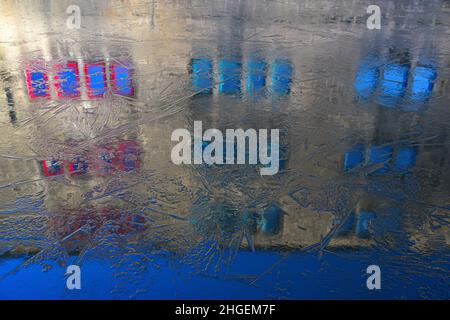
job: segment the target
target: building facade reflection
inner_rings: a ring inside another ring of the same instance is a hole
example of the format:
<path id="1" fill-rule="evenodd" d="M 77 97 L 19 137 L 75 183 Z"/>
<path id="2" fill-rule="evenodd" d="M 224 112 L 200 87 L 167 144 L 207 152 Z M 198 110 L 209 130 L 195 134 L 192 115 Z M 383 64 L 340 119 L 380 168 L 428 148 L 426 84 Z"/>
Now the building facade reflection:
<path id="1" fill-rule="evenodd" d="M 2 184 L 5 188 L 2 203 L 13 204 L 25 194 L 42 196 L 42 204 L 30 211 L 23 207 L 5 210 L 4 226 L 34 214 L 49 226 L 49 231 L 33 233 L 39 241 L 33 251 L 45 248 L 45 239 L 64 238 L 93 221 L 93 230 L 99 230 L 105 221 L 118 220 L 118 235 L 136 234 L 135 223 L 142 238 L 142 247 L 158 241 L 175 252 L 188 252 L 199 245 L 214 241 L 224 250 L 243 248 L 282 250 L 312 248 L 372 248 L 380 236 L 376 231 L 384 228 L 415 236 L 415 230 L 404 216 L 405 202 L 444 203 L 449 180 L 444 174 L 448 171 L 447 131 L 441 122 L 435 132 L 435 119 L 413 112 L 400 116 L 395 111 L 419 111 L 424 104 L 433 111 L 433 95 L 441 81 L 438 65 L 423 61 L 407 50 L 396 49 L 391 55 L 375 51 L 368 54 L 343 46 L 333 47 L 313 35 L 294 30 L 285 34 L 282 22 L 276 23 L 256 41 L 250 41 L 255 33 L 252 20 L 233 29 L 234 16 L 247 15 L 255 20 L 258 16 L 244 5 L 232 9 L 225 36 L 213 20 L 202 21 L 202 16 L 184 18 L 183 11 L 159 3 L 152 28 L 138 23 L 132 14 L 126 16 L 107 5 L 98 21 L 88 20 L 89 28 L 102 31 L 97 33 L 42 33 L 38 41 L 14 55 L 11 51 L 7 60 L 16 62 L 4 91 L 10 120 L 18 125 L 17 129 L 3 127 L 2 143 L 16 159 L 1 160 Z M 170 162 L 170 136 L 173 129 L 191 127 L 194 120 L 200 120 L 209 128 L 280 128 L 280 174 L 268 179 L 261 178 L 254 167 L 207 166 L 179 167 Z M 4 242 L 7 249 L 31 244 L 24 228 L 24 234 Z M 419 177 L 425 172 L 442 174 L 435 186 L 426 185 L 430 180 Z M 343 32 L 355 33 L 355 26 L 336 21 Z M 423 198 L 413 198 L 418 194 L 409 184 L 422 187 Z M 265 41 L 273 34 L 280 34 L 285 41 Z M 357 69 L 354 77 L 348 77 L 341 69 Z M 427 139 L 434 134 L 440 137 L 432 142 L 440 145 L 427 144 Z M 122 18 L 134 27 L 124 31 Z M 360 110 L 374 102 L 376 109 Z M 226 4 L 215 2 L 211 6 L 219 9 Z M 424 130 L 412 138 L 409 132 Z M 305 46 L 290 46 L 300 40 Z M 74 42 L 60 42 L 67 37 Z M 199 7 L 208 14 L 208 7 Z M 20 34 L 13 34 L 17 43 Z M 187 35 L 185 30 L 195 30 Z"/>

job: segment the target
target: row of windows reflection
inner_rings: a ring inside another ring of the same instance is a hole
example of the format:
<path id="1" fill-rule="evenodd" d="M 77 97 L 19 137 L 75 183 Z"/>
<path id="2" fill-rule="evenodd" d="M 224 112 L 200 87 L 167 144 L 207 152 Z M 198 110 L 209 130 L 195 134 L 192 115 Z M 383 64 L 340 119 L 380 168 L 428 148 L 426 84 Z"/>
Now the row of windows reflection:
<path id="1" fill-rule="evenodd" d="M 129 61 L 124 63 L 99 61 L 91 63 L 68 62 L 64 64 L 56 64 L 49 68 L 42 62 L 34 62 L 26 68 L 26 82 L 30 101 L 39 98 L 51 98 L 52 87 L 57 98 L 68 98 L 75 99 L 81 97 L 80 70 L 85 76 L 85 83 L 87 99 L 97 99 L 103 97 L 109 86 L 114 94 L 125 96 L 133 96 L 135 92 L 132 73 L 132 67 Z M 243 61 L 230 59 L 218 60 L 215 73 L 213 59 L 205 58 L 195 58 L 190 61 L 191 87 L 194 92 L 205 94 L 211 94 L 216 85 L 220 94 L 256 93 L 266 90 L 278 95 L 284 95 L 290 93 L 293 74 L 293 65 L 288 59 L 274 59 L 270 64 L 262 59 L 250 58 Z M 431 97 L 435 80 L 437 76 L 436 68 L 431 64 L 418 64 L 412 71 L 410 63 L 388 63 L 381 66 L 376 58 L 366 58 L 360 65 L 354 80 L 355 97 L 361 100 L 369 100 L 375 97 L 378 104 L 385 107 L 395 107 L 406 98 L 406 103 L 402 103 L 402 108 L 411 111 L 416 111 L 419 105 L 425 103 Z M 54 76 L 49 78 L 49 71 Z"/>
<path id="2" fill-rule="evenodd" d="M 139 170 L 140 164 L 140 149 L 138 143 L 133 140 L 125 140 L 115 144 L 108 144 L 95 146 L 83 154 L 77 155 L 69 160 L 52 159 L 44 160 L 40 162 L 42 172 L 44 176 L 49 177 L 63 175 L 67 172 L 70 176 L 75 177 L 90 175 L 102 176 L 113 175 L 119 172 L 127 172 Z"/>
<path id="3" fill-rule="evenodd" d="M 190 65 L 192 88 L 195 92 L 206 94 L 211 94 L 216 83 L 220 94 L 239 94 L 245 91 L 247 93 L 259 93 L 266 89 L 272 93 L 278 95 L 285 95 L 290 92 L 293 73 L 293 67 L 291 61 L 287 59 L 277 58 L 269 64 L 264 59 L 250 58 L 243 61 L 235 59 L 222 59 L 217 61 L 217 77 L 215 80 L 214 65 L 213 60 L 208 58 L 195 58 L 191 60 Z"/>
<path id="4" fill-rule="evenodd" d="M 109 87 L 114 94 L 125 96 L 134 96 L 134 89 L 132 67 L 129 62 L 121 63 L 104 61 L 88 63 L 68 62 L 64 64 L 55 64 L 50 68 L 44 63 L 39 61 L 30 64 L 25 70 L 28 95 L 31 101 L 38 98 L 49 99 L 52 95 L 52 89 L 58 98 L 80 99 L 82 83 L 85 83 L 86 99 L 95 99 L 102 98 Z M 261 91 L 268 88 L 273 94 L 284 95 L 290 93 L 293 73 L 292 63 L 286 59 L 275 59 L 270 65 L 263 59 L 249 59 L 243 62 L 231 59 L 222 59 L 217 62 L 217 80 L 213 68 L 213 60 L 204 58 L 195 58 L 190 61 L 190 69 L 192 90 L 198 93 L 211 94 L 216 85 L 220 94 L 238 94 L 244 91 L 249 93 Z M 85 82 L 79 80 L 81 72 L 85 77 Z M 244 68 L 245 72 L 244 80 L 241 80 Z"/>
<path id="5" fill-rule="evenodd" d="M 402 107 L 405 111 L 417 111 L 419 106 L 428 101 L 432 94 L 434 84 L 437 74 L 435 66 L 431 63 L 418 63 L 412 71 L 411 64 L 402 62 L 380 65 L 378 59 L 374 58 L 366 58 L 360 65 L 355 77 L 354 85 L 356 98 L 364 101 L 372 99 L 377 94 L 375 98 L 379 105 L 390 108 L 395 107 L 401 103 Z"/>
<path id="6" fill-rule="evenodd" d="M 102 98 L 109 86 L 114 94 L 125 96 L 133 96 L 134 92 L 132 73 L 132 68 L 128 62 L 116 62 L 108 63 L 104 61 L 88 63 L 68 62 L 64 64 L 55 64 L 51 68 L 42 62 L 35 62 L 29 65 L 25 70 L 28 95 L 31 101 L 38 98 L 47 99 L 51 97 L 53 89 L 57 98 L 62 98 L 79 99 L 81 96 L 81 87 L 80 74 L 83 73 L 85 77 L 85 85 L 87 99 L 95 99 Z M 53 73 L 53 78 L 48 75 Z"/>

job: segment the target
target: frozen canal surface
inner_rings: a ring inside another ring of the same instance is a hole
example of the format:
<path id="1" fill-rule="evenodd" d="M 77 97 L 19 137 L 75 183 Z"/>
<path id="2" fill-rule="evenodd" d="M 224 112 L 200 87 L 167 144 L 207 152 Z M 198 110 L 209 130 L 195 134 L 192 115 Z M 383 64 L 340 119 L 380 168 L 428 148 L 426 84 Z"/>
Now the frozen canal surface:
<path id="1" fill-rule="evenodd" d="M 376 1 L 381 9 L 381 30 L 369 30 L 366 26 L 368 1 L 279 0 L 143 1 L 76 1 L 81 10 L 80 29 L 74 28 L 66 11 L 73 1 L 6 1 L 0 3 L 0 298 L 106 298 L 119 299 L 196 298 L 263 298 L 284 299 L 311 298 L 450 298 L 450 105 L 449 101 L 450 51 L 450 3 L 446 1 Z M 258 165 L 176 165 L 171 162 L 172 131 L 180 127 L 192 131 L 194 121 L 203 121 L 203 129 L 280 128 L 280 172 L 272 176 L 260 176 Z M 81 267 L 81 290 L 67 290 L 65 272 L 72 263 Z M 381 290 L 367 290 L 367 266 L 378 265 L 381 270 Z"/>

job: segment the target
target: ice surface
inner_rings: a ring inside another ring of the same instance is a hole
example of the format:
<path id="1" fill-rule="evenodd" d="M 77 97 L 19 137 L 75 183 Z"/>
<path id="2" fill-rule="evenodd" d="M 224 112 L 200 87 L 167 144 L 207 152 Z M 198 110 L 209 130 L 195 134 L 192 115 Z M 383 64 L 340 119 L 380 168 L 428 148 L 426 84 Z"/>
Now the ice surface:
<path id="1" fill-rule="evenodd" d="M 297 1 L 222 0 L 200 1 L 77 1 L 81 11 L 80 29 L 68 29 L 66 9 L 72 1 L 6 1 L 0 3 L 0 79 L 2 94 L 0 101 L 0 297 L 41 297 L 81 298 L 342 298 L 449 298 L 450 218 L 450 154 L 449 55 L 450 7 L 447 1 L 377 1 L 382 11 L 381 30 L 366 29 L 368 1 L 301 0 Z M 204 129 L 280 129 L 280 172 L 273 176 L 261 176 L 256 165 L 176 165 L 171 162 L 171 131 L 185 127 L 192 133 L 194 121 L 202 121 Z M 69 264 L 79 264 L 85 275 L 81 292 L 48 288 L 65 286 L 64 269 Z M 377 295 L 365 288 L 366 268 L 375 263 L 383 269 L 383 291 Z M 30 290 L 20 289 L 30 275 L 37 280 Z"/>

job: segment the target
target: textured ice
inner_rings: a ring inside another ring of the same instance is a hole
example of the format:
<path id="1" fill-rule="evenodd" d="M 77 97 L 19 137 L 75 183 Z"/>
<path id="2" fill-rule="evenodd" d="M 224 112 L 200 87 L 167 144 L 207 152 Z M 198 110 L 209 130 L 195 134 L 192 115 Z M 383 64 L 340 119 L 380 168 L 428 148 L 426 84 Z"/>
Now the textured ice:
<path id="1" fill-rule="evenodd" d="M 382 12 L 382 30 L 366 29 L 368 1 L 246 1 L 222 0 L 200 1 L 78 1 L 81 11 L 81 29 L 70 29 L 66 26 L 68 1 L 3 1 L 0 5 L 0 79 L 2 94 L 0 101 L 0 297 L 113 298 L 450 298 L 450 164 L 449 53 L 450 9 L 448 1 L 376 1 Z M 280 172 L 273 176 L 261 176 L 256 165 L 174 165 L 170 160 L 172 131 L 178 128 L 193 130 L 193 121 L 202 121 L 204 129 L 251 128 L 280 128 Z M 83 269 L 83 291 L 65 291 L 64 269 L 74 263 Z M 372 293 L 365 287 L 366 268 L 375 263 L 383 270 L 383 292 Z M 40 280 L 27 291 L 20 286 L 29 275 Z M 54 284 L 53 292 L 44 283 Z"/>

